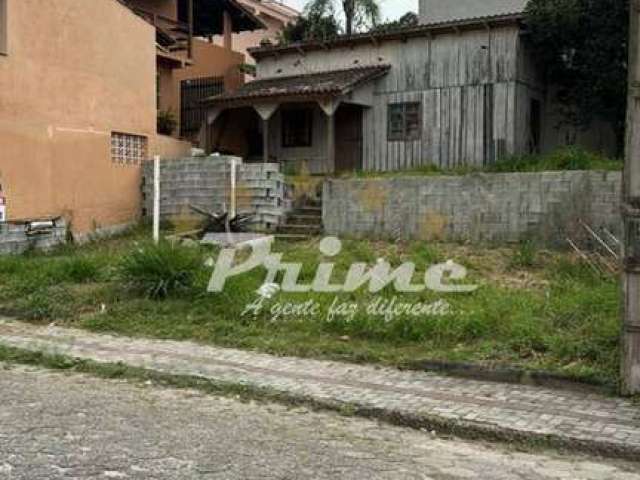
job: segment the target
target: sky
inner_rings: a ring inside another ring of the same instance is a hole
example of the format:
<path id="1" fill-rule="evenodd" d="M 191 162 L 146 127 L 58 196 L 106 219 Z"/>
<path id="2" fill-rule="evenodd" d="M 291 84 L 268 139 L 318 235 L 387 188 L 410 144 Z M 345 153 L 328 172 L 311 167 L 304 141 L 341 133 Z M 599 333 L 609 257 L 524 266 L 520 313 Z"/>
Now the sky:
<path id="1" fill-rule="evenodd" d="M 409 11 L 418 12 L 418 0 L 378 0 L 382 8 L 382 13 L 383 19 L 393 20 L 398 18 Z M 284 0 L 285 3 L 299 10 L 302 10 L 307 0 Z"/>

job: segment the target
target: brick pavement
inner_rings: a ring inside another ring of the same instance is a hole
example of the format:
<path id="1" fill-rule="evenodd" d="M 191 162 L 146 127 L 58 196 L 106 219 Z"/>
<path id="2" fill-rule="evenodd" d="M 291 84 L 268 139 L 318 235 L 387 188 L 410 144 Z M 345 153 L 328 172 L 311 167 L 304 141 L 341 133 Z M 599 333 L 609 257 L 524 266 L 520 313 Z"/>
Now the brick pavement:
<path id="1" fill-rule="evenodd" d="M 267 388 L 295 399 L 302 399 L 332 407 L 348 404 L 361 413 L 379 416 L 415 426 L 469 437 L 478 436 L 503 440 L 534 440 L 578 450 L 637 459 L 640 452 L 640 407 L 625 399 L 610 397 L 596 392 L 582 392 L 455 378 L 430 373 L 316 360 L 274 356 L 238 350 L 199 345 L 195 343 L 126 338 L 57 327 L 37 327 L 22 323 L 0 320 L 0 344 L 34 351 L 38 350 L 106 363 L 121 363 L 169 374 L 195 376 L 217 382 L 246 385 L 256 388 Z"/>

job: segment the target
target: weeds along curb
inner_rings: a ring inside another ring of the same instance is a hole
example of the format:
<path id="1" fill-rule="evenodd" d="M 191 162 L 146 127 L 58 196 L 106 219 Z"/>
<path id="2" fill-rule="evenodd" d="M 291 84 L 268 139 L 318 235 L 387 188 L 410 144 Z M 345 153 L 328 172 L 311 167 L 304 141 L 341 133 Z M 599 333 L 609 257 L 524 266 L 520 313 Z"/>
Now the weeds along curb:
<path id="1" fill-rule="evenodd" d="M 151 381 L 158 385 L 174 388 L 187 388 L 199 390 L 205 393 L 223 396 L 233 396 L 242 401 L 274 402 L 290 406 L 303 406 L 319 411 L 331 411 L 347 416 L 355 416 L 379 420 L 390 424 L 436 433 L 441 436 L 451 435 L 462 439 L 479 440 L 505 444 L 526 451 L 538 451 L 551 448 L 567 452 L 587 454 L 623 459 L 637 462 L 640 457 L 640 449 L 632 447 L 623 447 L 606 442 L 594 441 L 579 441 L 558 436 L 512 430 L 479 423 L 446 419 L 441 417 L 412 414 L 380 408 L 371 408 L 358 405 L 329 400 L 320 400 L 309 397 L 246 384 L 219 382 L 200 377 L 192 376 L 173 375 L 120 363 L 103 363 L 67 356 L 4 346 L 0 345 L 0 362 L 39 366 L 55 370 L 86 374 L 107 379 L 118 379 L 140 382 Z"/>
<path id="2" fill-rule="evenodd" d="M 463 363 L 425 360 L 407 363 L 400 368 L 411 370 L 435 372 L 439 374 L 455 377 L 494 382 L 537 386 L 549 388 L 583 392 L 590 392 L 604 394 L 615 394 L 617 387 L 611 384 L 607 384 L 593 380 L 578 379 L 570 376 L 543 371 L 529 370 L 517 368 L 503 367 L 492 368 L 470 363 Z"/>

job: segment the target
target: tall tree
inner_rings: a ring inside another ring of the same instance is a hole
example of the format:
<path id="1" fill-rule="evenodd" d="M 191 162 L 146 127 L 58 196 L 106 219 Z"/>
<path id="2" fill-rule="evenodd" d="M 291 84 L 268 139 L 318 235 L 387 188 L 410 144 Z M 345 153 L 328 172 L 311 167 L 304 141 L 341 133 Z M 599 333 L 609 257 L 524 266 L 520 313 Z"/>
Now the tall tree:
<path id="1" fill-rule="evenodd" d="M 419 25 L 419 17 L 416 13 L 412 12 L 408 12 L 397 20 L 389 21 L 380 24 L 375 27 L 373 31 L 383 33 L 405 28 L 414 27 Z"/>
<path id="2" fill-rule="evenodd" d="M 526 22 L 530 31 L 529 40 L 535 57 L 543 68 L 547 81 L 557 88 L 556 99 L 561 107 L 561 112 L 565 122 L 578 127 L 585 127 L 598 118 L 614 124 L 618 141 L 618 152 L 623 152 L 626 107 L 629 0 L 529 0 Z"/>
<path id="3" fill-rule="evenodd" d="M 356 30 L 367 29 L 376 26 L 380 19 L 380 8 L 377 0 L 310 0 L 305 8 L 305 12 L 308 17 L 315 16 L 320 18 L 328 16 L 335 16 L 336 12 L 335 3 L 340 3 L 345 17 L 345 34 L 352 35 Z"/>
<path id="4" fill-rule="evenodd" d="M 302 15 L 293 23 L 289 24 L 280 32 L 279 39 L 279 43 L 286 44 L 298 42 L 318 40 L 319 41 L 325 41 L 334 38 L 340 34 L 340 26 L 337 20 L 332 16 L 323 16 L 322 15 Z"/>

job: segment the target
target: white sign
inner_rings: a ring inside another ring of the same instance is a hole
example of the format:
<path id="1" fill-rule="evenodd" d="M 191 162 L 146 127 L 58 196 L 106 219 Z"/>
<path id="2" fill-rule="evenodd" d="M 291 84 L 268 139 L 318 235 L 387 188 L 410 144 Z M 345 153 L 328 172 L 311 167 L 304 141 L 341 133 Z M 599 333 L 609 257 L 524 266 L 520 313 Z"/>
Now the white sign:
<path id="1" fill-rule="evenodd" d="M 303 267 L 302 263 L 290 263 L 282 262 L 283 254 L 271 252 L 273 236 L 253 245 L 251 254 L 241 263 L 236 262 L 236 254 L 241 249 L 233 248 L 222 249 L 215 264 L 215 268 L 208 287 L 208 292 L 223 292 L 226 281 L 230 278 L 263 266 L 268 272 L 259 293 L 262 297 L 269 298 L 280 290 L 286 292 L 353 292 L 367 285 L 370 293 L 377 293 L 392 284 L 397 292 L 420 292 L 426 289 L 443 293 L 468 293 L 477 290 L 478 285 L 463 285 L 447 283 L 443 280 L 463 280 L 467 274 L 466 268 L 451 261 L 426 268 L 422 283 L 411 283 L 417 266 L 411 262 L 406 262 L 394 270 L 390 263 L 380 258 L 375 265 L 371 266 L 364 263 L 353 263 L 347 274 L 346 281 L 342 284 L 332 284 L 331 280 L 335 264 L 331 262 L 324 262 L 319 265 L 312 283 L 304 285 L 298 284 L 298 279 Z M 336 257 L 342 251 L 342 243 L 337 237 L 326 237 L 319 243 L 319 250 L 326 257 Z M 281 283 L 276 283 L 276 279 L 282 271 L 284 275 Z"/>

